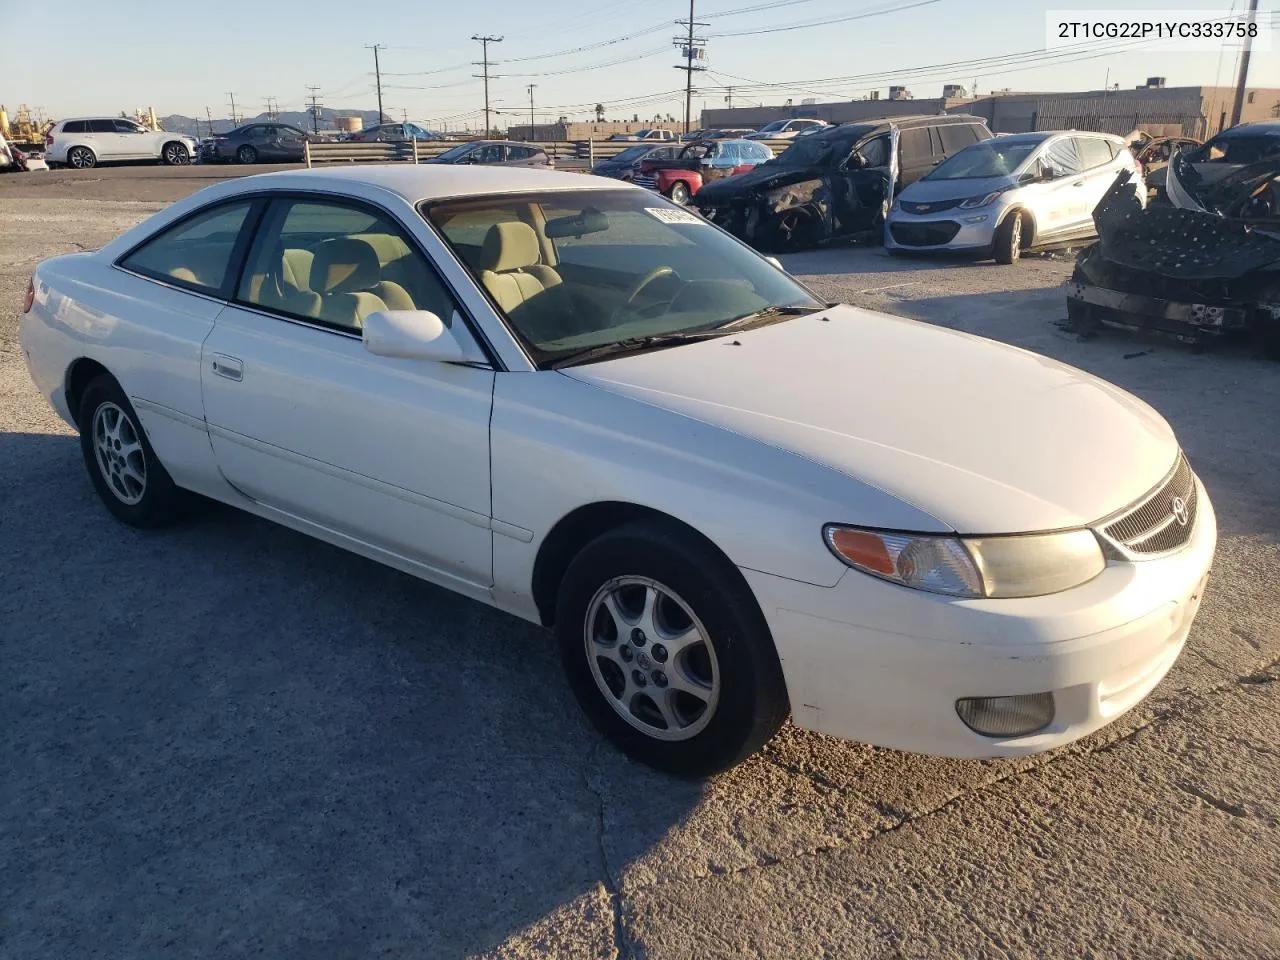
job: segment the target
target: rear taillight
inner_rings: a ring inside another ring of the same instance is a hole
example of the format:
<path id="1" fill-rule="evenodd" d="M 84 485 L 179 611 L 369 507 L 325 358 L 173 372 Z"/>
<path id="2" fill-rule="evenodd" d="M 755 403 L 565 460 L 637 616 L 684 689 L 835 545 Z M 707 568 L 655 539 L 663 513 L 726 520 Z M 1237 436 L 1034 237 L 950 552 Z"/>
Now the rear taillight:
<path id="1" fill-rule="evenodd" d="M 44 143 L 47 150 L 51 150 L 53 146 L 54 140 L 52 133 L 47 133 L 44 138 Z"/>
<path id="2" fill-rule="evenodd" d="M 29 277 L 28 285 L 25 297 L 23 309 L 24 314 L 30 311 L 33 305 L 35 297 L 34 279 Z"/>

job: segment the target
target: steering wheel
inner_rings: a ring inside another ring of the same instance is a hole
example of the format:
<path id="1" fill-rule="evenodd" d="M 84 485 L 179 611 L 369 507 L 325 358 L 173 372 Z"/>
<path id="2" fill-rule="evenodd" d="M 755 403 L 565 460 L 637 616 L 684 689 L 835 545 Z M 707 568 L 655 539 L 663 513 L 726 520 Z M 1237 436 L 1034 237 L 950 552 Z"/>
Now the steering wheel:
<path id="1" fill-rule="evenodd" d="M 622 309 L 632 310 L 634 302 L 646 288 L 654 282 L 665 277 L 672 277 L 679 281 L 681 279 L 671 266 L 662 265 L 652 269 L 637 281 L 632 287 L 625 298 Z"/>

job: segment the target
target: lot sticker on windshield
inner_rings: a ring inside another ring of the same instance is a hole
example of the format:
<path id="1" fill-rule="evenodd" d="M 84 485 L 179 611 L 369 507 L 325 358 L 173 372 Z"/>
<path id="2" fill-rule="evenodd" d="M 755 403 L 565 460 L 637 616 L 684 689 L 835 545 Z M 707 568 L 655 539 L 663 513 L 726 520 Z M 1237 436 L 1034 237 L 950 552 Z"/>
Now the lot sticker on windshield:
<path id="1" fill-rule="evenodd" d="M 644 208 L 646 212 L 661 222 L 671 224 L 701 224 L 707 222 L 689 211 L 665 208 Z"/>

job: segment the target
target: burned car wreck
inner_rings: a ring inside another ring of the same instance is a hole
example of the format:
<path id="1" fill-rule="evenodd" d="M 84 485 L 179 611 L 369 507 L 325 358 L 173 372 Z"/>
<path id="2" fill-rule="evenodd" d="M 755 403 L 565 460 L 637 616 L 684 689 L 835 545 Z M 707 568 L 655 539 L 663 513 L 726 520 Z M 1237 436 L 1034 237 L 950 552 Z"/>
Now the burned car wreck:
<path id="1" fill-rule="evenodd" d="M 1122 173 L 1093 212 L 1099 240 L 1080 254 L 1067 288 L 1069 322 L 1077 333 L 1094 333 L 1099 324 L 1171 335 L 1184 343 L 1202 344 L 1227 336 L 1250 337 L 1270 356 L 1280 360 L 1280 166 L 1274 158 L 1244 167 L 1227 177 L 1212 182 L 1202 178 L 1187 160 L 1176 155 L 1168 169 L 1167 204 L 1140 205 L 1128 183 L 1130 174 Z"/>
<path id="2" fill-rule="evenodd" d="M 784 252 L 841 240 L 881 240 L 885 218 L 896 191 L 917 180 L 953 152 L 992 136 L 981 119 L 966 115 L 903 116 L 845 124 L 797 138 L 779 156 L 748 171 L 704 186 L 693 201 L 704 217 L 760 250 Z"/>

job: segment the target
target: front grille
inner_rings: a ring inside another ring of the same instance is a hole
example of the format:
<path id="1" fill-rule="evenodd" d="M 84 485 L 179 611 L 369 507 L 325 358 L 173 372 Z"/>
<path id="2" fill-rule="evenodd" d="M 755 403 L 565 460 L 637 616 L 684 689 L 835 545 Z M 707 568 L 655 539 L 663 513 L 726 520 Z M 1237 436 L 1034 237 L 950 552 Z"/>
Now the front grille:
<path id="1" fill-rule="evenodd" d="M 923 202 L 899 200 L 901 209 L 906 212 L 913 214 L 922 214 L 945 211 L 953 208 L 963 201 L 959 199 Z"/>
<path id="2" fill-rule="evenodd" d="M 894 241 L 907 246 L 923 246 L 940 245 L 948 243 L 955 237 L 960 228 L 960 223 L 953 221 L 939 221 L 926 223 L 913 223 L 897 222 L 889 224 Z"/>
<path id="3" fill-rule="evenodd" d="M 1136 505 L 1104 524 L 1103 531 L 1104 535 L 1133 555 L 1149 555 L 1165 553 L 1183 546 L 1189 541 L 1195 525 L 1197 509 L 1197 496 L 1195 478 L 1184 456 L 1180 455 L 1174 471 L 1164 483 Z"/>
<path id="4" fill-rule="evenodd" d="M 651 190 L 657 191 L 657 182 L 655 177 L 649 176 L 638 175 L 633 178 L 633 184 Z"/>

